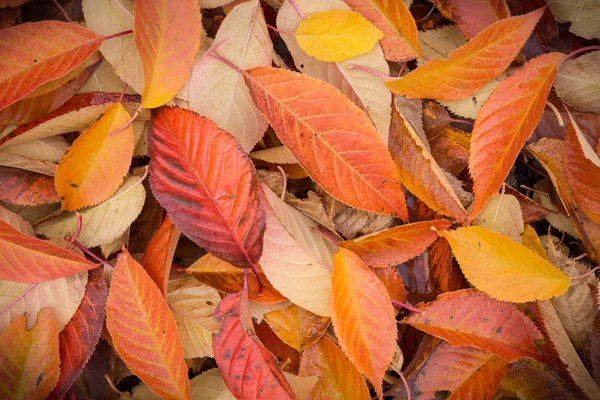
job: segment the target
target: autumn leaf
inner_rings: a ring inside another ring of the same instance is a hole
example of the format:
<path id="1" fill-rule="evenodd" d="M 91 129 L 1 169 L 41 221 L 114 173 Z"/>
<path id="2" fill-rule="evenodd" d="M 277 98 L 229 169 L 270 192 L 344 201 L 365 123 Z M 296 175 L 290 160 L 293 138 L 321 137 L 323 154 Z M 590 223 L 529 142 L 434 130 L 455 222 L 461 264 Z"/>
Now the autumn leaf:
<path id="1" fill-rule="evenodd" d="M 161 292 L 166 296 L 167 292 L 167 286 L 170 272 L 175 250 L 180 237 L 180 232 L 167 215 L 159 229 L 149 243 L 141 263 L 145 270 L 155 283 Z"/>
<path id="2" fill-rule="evenodd" d="M 531 60 L 499 85 L 485 103 L 479 113 L 472 132 L 469 163 L 469 169 L 474 181 L 473 191 L 475 195 L 475 202 L 470 213 L 471 219 L 480 212 L 488 199 L 497 192 L 526 141 L 534 130 L 542 115 L 557 70 L 557 66 L 563 55 L 559 53 L 548 53 Z"/>
<path id="3" fill-rule="evenodd" d="M 435 0 L 435 5 L 445 17 L 453 21 L 465 36 L 467 39 L 471 39 L 481 32 L 488 26 L 500 20 L 510 17 L 510 10 L 504 0 Z"/>
<path id="4" fill-rule="evenodd" d="M 30 330 L 26 330 L 25 316 L 19 316 L 0 336 L 0 378 L 3 383 L 0 387 L 0 395 L 7 399 L 45 399 L 56 384 L 59 377 L 59 364 L 60 366 L 58 331 L 52 310 L 45 309 L 39 312 L 36 326 Z"/>
<path id="5" fill-rule="evenodd" d="M 245 331 L 240 320 L 240 303 L 241 293 L 229 295 L 221 301 L 215 313 L 215 319 L 223 321 L 218 334 L 213 335 L 213 348 L 217 364 L 228 388 L 237 399 L 292 399 L 296 398 L 272 354 Z"/>
<path id="6" fill-rule="evenodd" d="M 459 346 L 471 346 L 490 351 L 503 358 L 508 362 L 512 362 L 521 357 L 527 357 L 540 360 L 541 355 L 533 342 L 543 337 L 534 324 L 512 304 L 495 300 L 483 293 L 473 289 L 466 289 L 440 295 L 435 301 L 421 306 L 422 314 L 412 314 L 409 318 L 402 322 L 437 337 L 445 340 L 454 347 Z"/>
<path id="7" fill-rule="evenodd" d="M 377 42 L 384 37 L 384 33 L 377 28 L 361 15 L 355 12 L 338 10 L 321 12 L 312 14 L 299 25 L 294 35 L 300 46 L 306 53 L 320 61 L 333 62 L 341 62 L 356 56 L 369 52 Z"/>
<path id="8" fill-rule="evenodd" d="M 152 159 L 150 165 L 150 183 L 156 197 L 169 214 L 174 224 L 189 238 L 215 255 L 237 266 L 244 266 L 258 261 L 262 251 L 262 240 L 265 217 L 258 195 L 258 183 L 251 160 L 243 153 L 238 144 L 227 132 L 220 129 L 211 121 L 187 110 L 172 108 L 164 108 L 154 113 L 151 123 L 149 138 L 149 153 Z"/>
<path id="9" fill-rule="evenodd" d="M 18 25 L 0 30 L 0 53 L 4 55 L 0 64 L 0 85 L 3 89 L 0 95 L 0 110 L 25 97 L 44 84 L 48 82 L 65 76 L 79 65 L 88 57 L 97 50 L 101 43 L 102 37 L 81 26 L 57 21 L 42 21 Z M 48 40 L 48 38 L 60 38 L 60 40 Z"/>
<path id="10" fill-rule="evenodd" d="M 472 220 L 472 224 L 486 229 L 501 235 L 510 237 L 516 243 L 522 243 L 525 226 L 524 225 L 523 216 L 519 201 L 514 196 L 504 193 L 498 193 L 490 198 L 482 211 Z"/>
<path id="11" fill-rule="evenodd" d="M 559 97 L 570 106 L 582 111 L 600 113 L 600 98 L 598 94 L 600 89 L 600 75 L 598 70 L 598 66 L 600 62 L 600 51 L 595 51 L 583 55 L 575 59 L 567 59 L 561 66 L 555 79 L 554 86 Z"/>
<path id="12" fill-rule="evenodd" d="M 64 397 L 82 371 L 93 353 L 100 338 L 105 316 L 105 305 L 108 293 L 102 267 L 89 272 L 88 281 L 81 304 L 69 322 L 59 334 L 59 349 L 61 369 L 57 384 L 48 398 L 52 399 L 60 399 Z"/>
<path id="13" fill-rule="evenodd" d="M 600 14 L 600 5 L 596 2 L 587 0 L 583 1 L 577 0 L 561 0 L 561 2 L 556 2 L 552 1 L 548 3 L 554 17 L 560 22 L 572 22 L 568 30 L 579 36 L 589 39 L 600 38 L 600 29 L 596 23 L 597 19 Z"/>
<path id="14" fill-rule="evenodd" d="M 200 36 L 202 28 L 202 22 L 198 3 L 193 0 L 180 0 L 176 2 L 165 0 L 142 0 L 136 2 L 134 8 L 134 39 L 140 54 L 144 71 L 144 91 L 142 97 L 142 105 L 146 108 L 154 108 L 163 105 L 173 97 L 184 84 L 191 70 L 193 61 L 200 44 Z"/>
<path id="15" fill-rule="evenodd" d="M 56 174 L 55 183 L 57 191 L 61 197 L 63 209 L 71 211 L 86 207 L 95 205 L 107 199 L 118 189 L 129 169 L 134 147 L 133 138 L 133 130 L 130 124 L 126 127 L 131 117 L 119 102 L 107 108 L 98 121 L 79 136 L 60 160 Z"/>
<path id="16" fill-rule="evenodd" d="M 177 330 L 175 321 L 161 292 L 141 266 L 124 250 L 119 257 L 113 276 L 106 306 L 107 318 L 106 324 L 111 336 L 113 345 L 118 355 L 127 365 L 130 370 L 134 373 L 156 393 L 167 399 L 190 399 L 190 388 L 183 353 L 183 348 Z"/>
<path id="17" fill-rule="evenodd" d="M 96 268 L 96 265 L 73 253 L 52 244 L 27 235 L 20 232 L 4 221 L 0 220 L 0 254 L 2 254 L 0 265 L 0 279 L 25 283 L 36 283 L 61 278 L 91 269 Z"/>
<path id="18" fill-rule="evenodd" d="M 576 202 L 583 212 L 591 219 L 600 224 L 600 160 L 592 148 L 571 115 L 571 122 L 566 125 L 565 132 L 565 149 L 563 165 L 564 165 L 565 176 L 571 189 Z"/>
<path id="19" fill-rule="evenodd" d="M 347 241 L 340 243 L 340 246 L 352 251 L 363 259 L 368 266 L 375 268 L 384 268 L 401 264 L 422 253 L 430 245 L 436 240 L 438 236 L 435 230 L 441 230 L 448 229 L 451 225 L 450 221 L 442 220 L 435 220 L 433 221 L 424 221 L 411 224 L 402 225 Z"/>
<path id="20" fill-rule="evenodd" d="M 259 67 L 252 70 L 245 77 L 256 105 L 274 128 L 284 145 L 289 148 L 309 175 L 334 197 L 354 207 L 382 214 L 392 214 L 406 220 L 406 206 L 393 163 L 383 142 L 366 115 L 334 88 L 323 82 L 292 72 L 270 68 Z M 312 112 L 314 108 L 322 110 L 316 119 Z M 289 126 L 286 119 L 281 118 L 282 113 L 294 124 Z M 311 101 L 311 108 L 306 107 L 307 101 Z"/>
<path id="21" fill-rule="evenodd" d="M 498 76 L 509 66 L 529 36 L 543 12 L 543 8 L 524 15 L 510 18 L 499 21 L 489 26 L 468 43 L 450 54 L 449 58 L 445 60 L 437 59 L 431 60 L 402 78 L 386 82 L 386 84 L 394 94 L 407 96 L 409 98 L 431 98 L 444 101 L 454 101 L 463 99 L 477 92 L 485 83 Z"/>
<path id="22" fill-rule="evenodd" d="M 484 228 L 474 226 L 450 231 L 445 231 L 438 233 L 447 239 L 452 247 L 454 255 L 467 279 L 478 289 L 499 300 L 523 303 L 528 301 L 543 300 L 560 295 L 569 288 L 569 278 L 552 265 L 535 253 L 505 236 L 493 232 Z"/>
<path id="23" fill-rule="evenodd" d="M 383 394 L 381 384 L 386 367 L 391 362 L 395 349 L 395 341 L 397 333 L 393 307 L 386 289 L 379 279 L 373 274 L 358 256 L 349 250 L 342 248 L 334 255 L 334 266 L 332 276 L 331 316 L 334 329 L 342 349 L 347 356 L 368 379 L 373 383 L 379 398 L 383 398 Z"/>
<path id="24" fill-rule="evenodd" d="M 323 335 L 331 322 L 329 318 L 319 316 L 293 304 L 282 310 L 276 310 L 265 314 L 265 319 L 271 328 L 280 338 L 284 342 L 297 350 L 302 352 L 316 343 Z"/>

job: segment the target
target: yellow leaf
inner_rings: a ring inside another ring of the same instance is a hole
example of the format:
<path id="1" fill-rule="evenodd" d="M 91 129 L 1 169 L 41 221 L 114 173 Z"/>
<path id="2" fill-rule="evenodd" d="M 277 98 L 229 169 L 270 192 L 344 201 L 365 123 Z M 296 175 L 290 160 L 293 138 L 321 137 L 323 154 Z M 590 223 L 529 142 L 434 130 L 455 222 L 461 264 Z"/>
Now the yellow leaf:
<path id="1" fill-rule="evenodd" d="M 449 242 L 456 258 L 465 276 L 473 286 L 500 300 L 520 303 L 525 302 L 548 299 L 562 294 L 569 288 L 569 278 L 547 261 L 531 250 L 515 242 L 508 237 L 501 235 L 480 227 L 473 226 L 450 231 L 440 231 L 439 235 L 445 237 Z"/>
<path id="2" fill-rule="evenodd" d="M 329 62 L 341 62 L 356 56 L 369 52 L 379 40 L 384 37 L 384 33 L 359 14 L 351 11 L 331 10 L 312 14 L 301 23 L 295 33 L 295 37 L 302 49 L 308 54 L 318 60 Z"/>
<path id="3" fill-rule="evenodd" d="M 133 130 L 131 125 L 122 130 L 131 117 L 120 103 L 114 103 L 104 112 L 98 121 L 80 135 L 60 160 L 56 173 L 55 186 L 62 200 L 63 210 L 72 211 L 89 206 L 95 205 L 107 199 L 118 189 L 129 169 L 134 148 L 133 141 Z"/>

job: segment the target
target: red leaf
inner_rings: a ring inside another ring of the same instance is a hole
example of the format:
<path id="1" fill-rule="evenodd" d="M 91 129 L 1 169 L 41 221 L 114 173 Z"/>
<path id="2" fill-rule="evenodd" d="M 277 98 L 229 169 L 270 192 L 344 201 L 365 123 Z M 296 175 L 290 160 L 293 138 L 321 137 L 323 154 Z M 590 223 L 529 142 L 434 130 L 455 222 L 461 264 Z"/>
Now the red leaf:
<path id="1" fill-rule="evenodd" d="M 111 282 L 110 290 L 106 306 L 107 316 L 106 324 L 111 336 L 113 346 L 119 356 L 134 374 L 138 376 L 152 391 L 166 399 L 191 399 L 190 386 L 185 363 L 183 347 L 177 329 L 176 322 L 162 294 L 142 267 L 124 250 L 119 257 Z"/>
<path id="2" fill-rule="evenodd" d="M 34 206 L 61 202 L 55 189 L 53 177 L 29 171 L 8 167 L 0 166 L 0 200 L 12 204 L 22 206 Z"/>
<path id="3" fill-rule="evenodd" d="M 164 296 L 167 294 L 167 284 L 175 250 L 180 237 L 180 232 L 178 228 L 174 226 L 169 217 L 166 216 L 158 231 L 149 243 L 146 252 L 142 261 L 143 266 Z"/>
<path id="4" fill-rule="evenodd" d="M 59 334 L 59 348 L 61 364 L 61 371 L 57 385 L 48 398 L 52 399 L 62 399 L 66 394 L 82 371 L 93 353 L 100 338 L 106 312 L 105 305 L 107 298 L 107 288 L 104 279 L 104 272 L 102 268 L 98 268 L 89 272 L 86 291 L 79 308 L 71 320 Z"/>
<path id="5" fill-rule="evenodd" d="M 216 256 L 240 267 L 258 261 L 262 252 L 262 242 L 265 224 L 265 215 L 258 197 L 258 182 L 252 162 L 228 132 L 218 128 L 213 122 L 190 111 L 176 108 L 164 108 L 153 113 L 148 138 L 150 161 L 150 184 L 157 199 L 169 214 L 174 224 L 190 239 Z"/>
<path id="6" fill-rule="evenodd" d="M 296 398 L 272 354 L 246 333 L 239 318 L 241 293 L 229 295 L 220 302 L 215 312 L 214 318 L 222 321 L 219 334 L 213 334 L 213 347 L 215 358 L 227 387 L 237 399 L 292 399 Z"/>
<path id="7" fill-rule="evenodd" d="M 324 82 L 301 74 L 275 68 L 257 67 L 244 75 L 255 104 L 272 126 L 283 144 L 291 151 L 308 174 L 328 192 L 348 205 L 381 214 L 391 214 L 406 220 L 407 216 L 405 201 L 394 165 L 386 146 L 367 115 L 332 86 Z"/>
<path id="8" fill-rule="evenodd" d="M 429 279 L 432 292 L 436 295 L 446 292 L 450 292 L 469 287 L 458 264 L 453 259 L 451 247 L 446 238 L 440 237 L 431 245 L 428 252 L 429 274 Z"/>
<path id="9" fill-rule="evenodd" d="M 0 219 L 0 279 L 25 283 L 36 283 L 61 278 L 98 267 L 84 258 L 62 248 L 20 232 L 4 221 Z"/>
<path id="10" fill-rule="evenodd" d="M 79 25 L 56 21 L 43 21 L 22 24 L 0 30 L 0 52 L 4 55 L 0 60 L 0 110 L 30 94 L 36 89 L 46 83 L 64 76 L 74 69 L 99 48 L 102 38 L 93 32 Z"/>
<path id="11" fill-rule="evenodd" d="M 548 53 L 531 60 L 520 69 L 500 83 L 483 105 L 476 119 L 471 139 L 469 169 L 474 181 L 473 189 L 475 200 L 470 215 L 471 220 L 483 209 L 488 199 L 496 193 L 508 174 L 520 151 L 540 120 L 557 71 L 557 65 L 564 55 L 560 53 Z"/>
<path id="12" fill-rule="evenodd" d="M 419 306 L 424 314 L 414 314 L 402 322 L 410 325 L 420 330 L 445 340 L 453 346 L 472 346 L 491 351 L 511 363 L 521 357 L 540 359 L 540 354 L 533 341 L 543 338 L 540 332 L 531 321 L 512 304 L 493 299 L 484 293 L 473 289 L 466 289 L 440 295 L 434 302 Z"/>
<path id="13" fill-rule="evenodd" d="M 504 0 L 435 0 L 435 4 L 443 15 L 454 22 L 468 40 L 474 37 L 490 25 L 499 20 L 510 17 L 510 12 Z"/>

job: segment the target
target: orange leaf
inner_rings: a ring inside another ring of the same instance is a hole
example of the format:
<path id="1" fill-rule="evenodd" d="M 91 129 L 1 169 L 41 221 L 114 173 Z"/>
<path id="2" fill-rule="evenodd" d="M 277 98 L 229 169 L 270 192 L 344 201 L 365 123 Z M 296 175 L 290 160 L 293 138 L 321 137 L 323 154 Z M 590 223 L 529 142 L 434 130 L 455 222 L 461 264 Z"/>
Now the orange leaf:
<path id="1" fill-rule="evenodd" d="M 166 399 L 191 399 L 190 385 L 184 360 L 184 353 L 177 329 L 176 322 L 162 294 L 142 267 L 124 250 L 118 259 L 113 275 L 106 307 L 107 313 L 107 327 L 110 333 L 115 350 L 131 371 L 136 375 L 155 393 Z"/>
<path id="2" fill-rule="evenodd" d="M 548 53 L 535 58 L 500 83 L 483 105 L 476 119 L 471 138 L 469 168 L 474 182 L 473 189 L 475 201 L 469 217 L 474 218 L 483 208 L 488 199 L 496 193 L 509 172 L 521 149 L 537 125 L 542 116 L 548 95 L 557 72 L 557 65 L 564 55 L 560 53 Z"/>
<path id="3" fill-rule="evenodd" d="M 294 155 L 300 164 L 313 179 L 332 195 L 347 204 L 357 208 L 382 214 L 391 214 L 407 220 L 406 205 L 393 162 L 384 143 L 367 115 L 331 85 L 313 78 L 281 69 L 259 67 L 249 71 L 245 78 L 257 107 L 273 127 L 281 141 Z"/>
<path id="4" fill-rule="evenodd" d="M 410 98 L 430 98 L 443 101 L 455 101 L 463 99 L 476 93 L 484 84 L 500 75 L 511 63 L 533 30 L 537 22 L 543 13 L 544 9 L 540 9 L 527 14 L 499 21 L 489 26 L 469 42 L 451 53 L 448 59 L 437 59 L 431 60 L 402 78 L 386 82 L 391 91 L 398 95 L 404 95 Z"/>
<path id="5" fill-rule="evenodd" d="M 51 309 L 44 309 L 39 312 L 36 326 L 30 330 L 26 330 L 26 323 L 25 316 L 21 315 L 11 323 L 7 329 L 0 335 L 0 382 L 0 398 L 7 399 L 31 399 L 40 400 L 45 399 L 56 384 L 59 376 L 59 343 L 57 326 Z"/>
<path id="6" fill-rule="evenodd" d="M 315 344 L 324 334 L 330 323 L 330 319 L 312 313 L 294 304 L 282 310 L 277 310 L 266 314 L 264 318 L 276 335 L 288 345 L 301 352 Z"/>
<path id="7" fill-rule="evenodd" d="M 61 278 L 98 267 L 84 258 L 62 248 L 20 232 L 4 221 L 0 219 L 0 279 L 25 283 L 36 283 Z"/>
<path id="8" fill-rule="evenodd" d="M 308 374 L 308 375 L 319 374 L 319 379 L 316 385 L 313 389 L 309 398 L 315 400 L 329 400 L 333 399 L 340 400 L 348 399 L 359 400 L 370 400 L 370 394 L 365 381 L 360 373 L 339 348 L 327 336 L 323 336 L 317 344 L 305 350 L 302 355 L 301 375 Z"/>
<path id="9" fill-rule="evenodd" d="M 435 229 L 440 230 L 448 229 L 451 225 L 450 221 L 442 220 L 420 222 L 398 226 L 385 230 L 351 240 L 346 241 L 339 244 L 342 247 L 352 251 L 362 258 L 365 263 L 371 267 L 376 268 L 384 268 L 401 264 L 415 257 L 420 254 L 430 245 L 435 241 L 438 236 Z"/>
<path id="10" fill-rule="evenodd" d="M 64 210 L 71 211 L 90 206 L 96 205 L 112 196 L 121 185 L 130 165 L 134 147 L 133 134 L 133 129 L 131 125 L 121 130 L 132 118 L 120 103 L 115 103 L 107 108 L 100 118 L 77 138 L 61 159 L 56 171 L 55 186 L 62 200 L 62 206 Z"/>
<path id="11" fill-rule="evenodd" d="M 213 335 L 213 348 L 216 362 L 227 386 L 233 395 L 238 399 L 292 399 L 296 398 L 272 354 L 245 331 L 240 320 L 240 305 L 241 293 L 230 294 L 220 302 L 215 312 L 214 319 L 223 321 L 219 333 Z"/>
<path id="12" fill-rule="evenodd" d="M 141 264 L 155 283 L 165 297 L 167 293 L 167 285 L 175 250 L 180 237 L 180 230 L 173 224 L 167 215 L 159 229 L 149 243 L 145 254 Z"/>
<path id="13" fill-rule="evenodd" d="M 382 48 L 386 54 L 386 59 L 390 59 L 385 47 L 385 39 L 402 39 L 395 43 L 402 41 L 405 43 L 403 47 L 408 43 L 410 47 L 403 51 L 405 57 L 400 59 L 395 59 L 390 61 L 400 61 L 405 59 L 418 57 L 422 52 L 417 39 L 417 31 L 416 24 L 410 12 L 404 2 L 395 0 L 344 0 L 354 11 L 358 12 L 380 29 L 388 36 L 381 41 Z M 399 30 L 404 38 L 397 38 Z"/>
<path id="14" fill-rule="evenodd" d="M 202 30 L 202 19 L 197 0 L 141 0 L 135 2 L 134 11 L 134 38 L 136 46 L 140 53 L 144 71 L 144 92 L 142 98 L 142 104 L 144 108 L 154 108 L 163 105 L 174 97 L 187 79 L 200 44 L 200 37 Z"/>
<path id="15" fill-rule="evenodd" d="M 150 182 L 154 195 L 169 214 L 173 222 L 184 234 L 201 247 L 229 263 L 242 267 L 258 261 L 262 252 L 265 216 L 258 194 L 258 182 L 252 162 L 229 133 L 218 128 L 213 122 L 190 111 L 176 108 L 164 108 L 153 113 L 148 136 L 148 145 L 150 158 Z"/>
<path id="16" fill-rule="evenodd" d="M 59 197 L 54 187 L 54 178 L 50 176 L 44 175 L 38 173 L 15 168 L 0 166 L 0 200 L 10 204 L 22 206 L 34 206 L 46 204 L 57 203 L 60 201 Z"/>
<path id="17" fill-rule="evenodd" d="M 467 289 L 441 294 L 434 302 L 419 305 L 424 314 L 414 314 L 402 322 L 437 337 L 445 340 L 453 346 L 471 346 L 491 351 L 511 363 L 521 357 L 528 357 L 539 360 L 541 356 L 534 343 L 535 340 L 542 339 L 542 335 L 532 322 L 512 304 L 493 299 L 485 294 L 474 289 Z"/>
<path id="18" fill-rule="evenodd" d="M 450 292 L 469 287 L 457 263 L 453 259 L 451 247 L 448 241 L 443 237 L 439 237 L 431 246 L 428 251 L 429 277 L 430 284 L 432 291 L 435 295 L 446 292 Z"/>
<path id="19" fill-rule="evenodd" d="M 564 167 L 565 175 L 577 204 L 588 217 L 597 223 L 600 223 L 600 160 L 588 142 L 577 124 L 571 116 L 571 122 L 567 124 L 565 131 L 565 150 L 563 163 Z"/>
<path id="20" fill-rule="evenodd" d="M 61 366 L 61 372 L 56 386 L 48 399 L 62 399 L 66 394 L 82 371 L 95 349 L 101 334 L 105 316 L 105 307 L 107 296 L 107 288 L 104 279 L 104 272 L 102 268 L 98 268 L 89 272 L 86 290 L 80 306 L 72 318 L 59 335 L 59 347 Z"/>
<path id="21" fill-rule="evenodd" d="M 371 270 L 380 280 L 384 285 L 391 299 L 401 302 L 406 302 L 406 293 L 401 273 L 399 271 L 398 267 L 395 266 L 387 268 L 376 268 Z"/>
<path id="22" fill-rule="evenodd" d="M 389 144 L 390 151 L 400 173 L 400 178 L 404 186 L 433 210 L 443 215 L 449 216 L 459 221 L 467 220 L 467 214 L 447 178 L 430 153 L 422 140 L 403 115 L 398 110 L 393 110 L 392 115 Z"/>
<path id="23" fill-rule="evenodd" d="M 216 289 L 221 292 L 228 293 L 236 293 L 243 290 L 244 284 L 244 271 L 210 254 L 207 254 L 196 261 L 193 265 L 188 268 L 187 272 L 191 274 L 201 282 Z M 258 291 L 258 286 L 255 279 L 248 279 L 248 290 L 250 300 L 264 304 L 270 304 L 288 300 L 278 292 L 270 283 L 259 265 L 255 265 L 258 274 L 263 285 L 262 293 Z"/>
<path id="24" fill-rule="evenodd" d="M 429 143 L 431 147 L 431 154 L 437 162 L 440 167 L 456 176 L 468 165 L 470 142 L 470 135 L 460 130 L 448 127 L 439 134 L 432 138 Z"/>
<path id="25" fill-rule="evenodd" d="M 510 17 L 510 11 L 504 0 L 435 0 L 434 2 L 440 12 L 447 18 L 454 22 L 468 40 L 473 38 L 487 27 L 497 21 Z"/>
<path id="26" fill-rule="evenodd" d="M 73 70 L 98 49 L 102 41 L 102 37 L 79 25 L 56 21 L 43 21 L 22 24 L 0 30 L 0 89 L 0 110 L 23 98 L 47 82 L 63 77 Z"/>
<path id="27" fill-rule="evenodd" d="M 334 266 L 332 276 L 331 316 L 333 326 L 342 349 L 347 356 L 368 379 L 373 383 L 379 398 L 383 398 L 381 382 L 386 369 L 393 357 L 395 351 L 397 332 L 394 310 L 385 286 L 373 273 L 356 254 L 341 247 L 334 257 Z"/>
<path id="28" fill-rule="evenodd" d="M 468 346 L 453 347 L 446 342 L 440 342 L 427 358 L 408 379 L 411 389 L 411 393 L 415 394 L 414 399 L 434 399 L 437 391 L 451 391 L 453 399 L 491 399 L 498 390 L 503 379 L 508 374 L 509 364 L 501 358 L 488 351 Z M 402 396 L 399 392 L 397 395 Z"/>

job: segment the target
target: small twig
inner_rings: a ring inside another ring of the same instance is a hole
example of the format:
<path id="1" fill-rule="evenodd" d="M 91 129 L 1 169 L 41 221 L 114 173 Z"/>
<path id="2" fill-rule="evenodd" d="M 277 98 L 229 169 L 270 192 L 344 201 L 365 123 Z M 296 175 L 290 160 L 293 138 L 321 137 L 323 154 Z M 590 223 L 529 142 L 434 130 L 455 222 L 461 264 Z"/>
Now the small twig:
<path id="1" fill-rule="evenodd" d="M 105 378 L 112 390 L 113 390 L 120 395 L 121 395 L 125 394 L 117 389 L 117 388 L 110 378 L 108 374 L 105 374 Z"/>
<path id="2" fill-rule="evenodd" d="M 550 197 L 550 193 L 545 192 L 538 190 L 535 189 L 530 187 L 523 184 L 519 186 L 520 187 L 529 191 Z"/>
<path id="3" fill-rule="evenodd" d="M 570 258 L 572 259 L 570 260 L 577 261 L 586 257 L 587 255 L 587 253 L 583 253 L 578 256 Z"/>
<path id="4" fill-rule="evenodd" d="M 284 170 L 281 166 L 278 165 L 277 167 L 281 173 L 283 179 L 282 190 L 281 197 L 280 195 L 281 200 L 285 200 L 285 196 L 287 188 L 287 176 Z"/>
<path id="5" fill-rule="evenodd" d="M 422 22 L 430 17 L 433 13 L 436 8 L 435 4 L 424 17 L 414 22 L 418 23 Z"/>
<path id="6" fill-rule="evenodd" d="M 546 104 L 553 112 L 555 115 L 557 119 L 559 126 L 562 127 L 564 126 L 564 122 L 563 119 L 558 110 L 551 102 L 547 101 Z"/>
<path id="7" fill-rule="evenodd" d="M 591 270 L 586 273 L 575 277 L 571 277 L 570 280 L 579 280 L 584 278 L 595 273 L 596 271 L 600 270 L 600 266 L 596 266 Z"/>
<path id="8" fill-rule="evenodd" d="M 409 62 L 404 62 L 402 66 L 402 67 L 398 73 L 398 77 L 402 77 L 401 76 L 403 72 L 407 66 L 407 63 Z"/>
<path id="9" fill-rule="evenodd" d="M 403 308 L 415 313 L 424 314 L 423 311 L 420 310 L 414 307 L 399 301 L 392 299 L 391 300 L 392 304 L 395 306 L 399 308 Z"/>
<path id="10" fill-rule="evenodd" d="M 412 400 L 410 388 L 406 379 L 401 371 L 398 371 L 398 373 L 405 387 L 407 395 L 408 400 Z"/>
<path id="11" fill-rule="evenodd" d="M 97 256 L 86 247 L 78 241 L 74 239 L 74 244 L 79 248 L 87 255 L 104 266 L 114 271 L 114 267 L 104 260 Z"/>
<path id="12" fill-rule="evenodd" d="M 63 15 L 66 21 L 70 23 L 72 22 L 67 12 L 57 0 L 51 0 L 54 4 L 59 10 Z"/>

